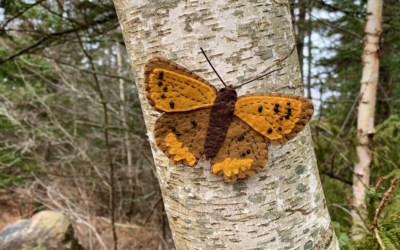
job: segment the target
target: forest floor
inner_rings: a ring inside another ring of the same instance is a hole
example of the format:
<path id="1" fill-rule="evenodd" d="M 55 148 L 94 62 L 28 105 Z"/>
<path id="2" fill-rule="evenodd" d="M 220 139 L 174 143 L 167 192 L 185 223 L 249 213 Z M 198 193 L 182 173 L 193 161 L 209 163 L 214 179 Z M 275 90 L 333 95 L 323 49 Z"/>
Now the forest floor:
<path id="1" fill-rule="evenodd" d="M 116 228 L 118 239 L 118 249 L 150 249 L 158 249 L 161 244 L 167 244 L 162 240 L 162 236 L 159 230 L 150 230 L 146 227 L 134 228 L 136 227 L 129 228 L 129 224 L 120 224 Z M 38 212 L 37 207 L 33 205 L 32 201 L 20 199 L 11 198 L 7 196 L 5 191 L 0 189 L 0 231 L 4 229 L 7 226 L 12 224 L 21 219 L 27 219 L 33 216 L 34 213 Z M 100 220 L 96 220 L 91 223 L 95 228 L 98 234 L 108 249 L 111 249 L 112 245 L 112 234 L 110 231 L 110 225 L 106 222 Z M 78 239 L 79 243 L 87 249 L 103 249 L 100 243 L 90 245 L 89 247 L 88 228 L 80 224 L 77 224 L 73 221 L 75 231 L 75 235 Z"/>

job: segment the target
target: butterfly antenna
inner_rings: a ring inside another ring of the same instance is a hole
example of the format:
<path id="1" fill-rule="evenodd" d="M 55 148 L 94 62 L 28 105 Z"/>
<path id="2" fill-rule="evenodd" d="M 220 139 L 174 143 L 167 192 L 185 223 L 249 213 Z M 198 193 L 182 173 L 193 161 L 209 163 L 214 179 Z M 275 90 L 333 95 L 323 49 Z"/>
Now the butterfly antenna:
<path id="1" fill-rule="evenodd" d="M 241 84 L 235 87 L 234 89 L 236 89 L 242 86 L 252 82 L 259 79 L 264 77 L 278 70 L 274 70 L 272 71 L 271 71 L 254 79 Z"/>
<path id="2" fill-rule="evenodd" d="M 212 68 L 216 74 L 223 84 L 225 87 L 226 85 L 215 69 L 211 63 L 207 56 L 202 48 L 200 48 L 205 57 Z"/>

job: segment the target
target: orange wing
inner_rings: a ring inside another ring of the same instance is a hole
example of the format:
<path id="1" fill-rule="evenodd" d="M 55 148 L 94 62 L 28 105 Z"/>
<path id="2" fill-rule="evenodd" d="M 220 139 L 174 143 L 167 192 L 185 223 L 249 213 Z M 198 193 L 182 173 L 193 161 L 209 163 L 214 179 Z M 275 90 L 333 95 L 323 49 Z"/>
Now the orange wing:
<path id="1" fill-rule="evenodd" d="M 266 166 L 268 159 L 268 150 L 265 138 L 242 120 L 235 116 L 234 115 L 230 124 L 224 141 L 215 157 L 212 160 L 211 174 L 223 176 L 228 181 L 245 178 L 247 176 L 252 176 Z"/>
<path id="2" fill-rule="evenodd" d="M 303 128 L 308 122 L 314 111 L 314 106 L 311 100 L 304 97 L 280 94 L 256 94 L 254 95 L 246 95 L 239 98 L 235 106 L 235 110 L 234 114 L 248 124 L 258 132 L 264 136 L 274 145 L 282 144 L 295 137 Z"/>
<path id="3" fill-rule="evenodd" d="M 212 106 L 216 97 L 216 92 L 215 88 L 202 78 L 190 71 L 165 58 L 159 57 L 155 57 L 146 63 L 145 70 L 145 83 L 146 97 L 155 110 L 166 112 L 180 112 L 194 110 Z"/>

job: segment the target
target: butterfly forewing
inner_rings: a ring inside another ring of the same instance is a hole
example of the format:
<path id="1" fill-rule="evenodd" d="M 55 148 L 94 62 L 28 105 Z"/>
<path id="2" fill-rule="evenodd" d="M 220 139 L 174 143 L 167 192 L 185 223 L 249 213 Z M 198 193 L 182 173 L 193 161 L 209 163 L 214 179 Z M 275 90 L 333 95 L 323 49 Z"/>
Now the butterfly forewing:
<path id="1" fill-rule="evenodd" d="M 257 131 L 268 139 L 274 145 L 284 143 L 293 138 L 302 130 L 312 116 L 314 110 L 313 103 L 308 99 L 303 97 L 291 95 L 271 94 L 261 94 L 257 95 L 248 95 L 240 97 L 235 106 L 235 112 L 234 114 L 244 121 Z"/>
<path id="2" fill-rule="evenodd" d="M 246 123 L 234 115 L 229 126 L 225 139 L 218 152 L 212 160 L 212 167 L 211 172 L 212 174 L 223 175 L 225 179 L 229 181 L 239 178 L 244 178 L 247 176 L 251 176 L 260 171 L 267 164 L 268 156 L 268 150 L 265 138 Z"/>
<path id="3" fill-rule="evenodd" d="M 192 72 L 164 58 L 156 57 L 147 62 L 145 69 L 145 84 L 146 96 L 152 106 L 157 110 L 168 112 L 177 112 L 188 111 L 212 106 L 216 97 L 216 92 L 214 87 L 213 87 L 206 81 Z"/>
<path id="4" fill-rule="evenodd" d="M 199 159 L 204 153 L 204 146 L 207 130 L 209 126 L 209 120 L 211 109 L 209 108 L 204 108 L 189 112 L 166 113 L 157 120 L 154 127 L 154 133 L 155 141 L 159 149 L 164 152 L 169 159 L 175 164 L 185 164 L 194 167 Z"/>

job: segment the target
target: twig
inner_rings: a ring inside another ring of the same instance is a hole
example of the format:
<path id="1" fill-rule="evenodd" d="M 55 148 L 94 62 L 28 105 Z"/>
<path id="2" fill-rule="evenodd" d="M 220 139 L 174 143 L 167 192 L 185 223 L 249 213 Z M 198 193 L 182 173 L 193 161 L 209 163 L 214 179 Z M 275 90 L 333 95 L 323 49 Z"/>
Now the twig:
<path id="1" fill-rule="evenodd" d="M 353 185 L 353 182 L 346 179 L 342 177 L 334 175 L 334 174 L 327 171 L 322 170 L 322 173 L 328 176 L 333 179 L 336 179 L 344 183 L 349 185 Z"/>
<path id="2" fill-rule="evenodd" d="M 78 144 L 75 139 L 61 124 L 52 110 L 45 102 L 36 92 L 32 85 L 27 81 L 22 73 L 21 68 L 16 60 L 14 60 L 14 62 L 17 67 L 21 77 L 23 81 L 28 88 L 47 111 L 50 116 L 52 122 L 62 131 L 65 136 L 67 136 L 70 141 L 70 144 L 83 156 L 85 160 L 89 162 L 92 165 L 96 172 L 103 181 L 106 186 L 110 186 L 109 185 L 104 179 L 99 169 L 96 165 L 89 157 L 86 153 Z"/>
<path id="3" fill-rule="evenodd" d="M 0 65 L 5 63 L 25 53 L 30 52 L 30 50 L 34 49 L 48 40 L 52 38 L 55 38 L 63 36 L 67 34 L 73 33 L 78 31 L 82 29 L 82 26 L 81 26 L 66 30 L 60 32 L 48 34 L 46 34 L 37 42 L 21 50 L 5 59 L 0 59 Z M 113 19 L 114 18 L 114 14 L 107 16 L 94 22 L 91 25 L 101 24 Z"/>
<path id="4" fill-rule="evenodd" d="M 63 13 L 61 14 L 59 14 L 51 10 L 50 8 L 43 4 L 40 5 L 52 14 L 61 18 L 61 19 L 65 19 L 73 23 L 88 29 L 91 29 L 100 34 L 102 33 L 102 32 L 93 26 L 85 23 L 82 23 L 76 20 L 69 17 L 69 12 L 67 12 L 63 9 L 62 8 Z M 66 17 L 62 15 L 66 13 L 67 13 L 67 17 Z"/>
<path id="5" fill-rule="evenodd" d="M 371 230 L 374 232 L 376 237 L 379 244 L 383 250 L 387 250 L 381 239 L 379 234 L 379 230 L 378 219 L 386 204 L 389 200 L 389 198 L 391 194 L 396 187 L 396 184 L 398 180 L 397 176 L 396 179 L 395 177 L 391 182 L 391 187 L 384 193 L 382 201 L 381 201 L 373 221 L 373 225 L 371 226 Z M 384 177 L 381 177 L 375 188 L 376 191 L 378 188 L 385 179 Z"/>
<path id="6" fill-rule="evenodd" d="M 149 230 L 159 230 L 156 228 L 148 227 L 144 227 L 134 224 L 115 223 L 115 226 L 123 228 L 135 229 L 139 229 L 144 230 L 142 229 Z M 111 224 L 110 220 L 106 219 L 108 218 L 100 217 L 96 217 L 93 219 L 97 219 L 105 222 L 109 224 Z"/>
<path id="7" fill-rule="evenodd" d="M 377 190 L 381 184 L 386 178 L 385 177 L 381 177 L 378 183 L 376 184 L 375 188 L 376 192 Z"/>
<path id="8" fill-rule="evenodd" d="M 384 245 L 380 237 L 378 228 L 374 228 L 373 230 L 375 233 L 375 235 L 379 244 L 383 250 L 387 250 L 387 249 Z"/>
<path id="9" fill-rule="evenodd" d="M 354 32 L 343 28 L 332 24 L 323 20 L 323 19 L 316 18 L 315 16 L 311 15 L 314 19 L 315 20 L 330 27 L 347 33 L 352 35 L 356 37 L 360 40 L 363 40 L 363 37 L 358 34 Z"/>
<path id="10" fill-rule="evenodd" d="M 380 214 L 385 206 L 387 201 L 388 201 L 391 194 L 396 187 L 396 184 L 398 180 L 397 176 L 396 179 L 395 177 L 391 182 L 391 187 L 384 193 L 383 198 L 380 204 L 376 213 L 373 222 L 373 226 L 371 227 L 378 228 L 379 228 L 378 222 L 378 218 Z"/>
<path id="11" fill-rule="evenodd" d="M 360 91 L 357 95 L 357 96 L 354 101 L 350 110 L 340 130 L 337 134 L 336 137 L 339 138 L 340 136 L 340 135 L 344 129 L 347 124 L 349 119 L 350 119 L 352 112 L 354 111 L 361 95 L 360 96 Z M 357 116 L 353 116 L 353 118 L 355 117 Z"/>
<path id="12" fill-rule="evenodd" d="M 378 86 L 381 90 L 385 97 L 385 98 L 390 110 L 390 114 L 388 115 L 392 115 L 394 111 L 393 112 L 393 107 L 388 99 L 389 99 L 389 97 L 382 85 L 378 82 Z"/>
<path id="13" fill-rule="evenodd" d="M 362 218 L 360 213 L 358 209 L 352 205 L 350 204 L 328 204 L 328 206 L 332 206 L 337 207 L 348 213 L 351 217 L 352 215 L 349 209 L 344 208 L 343 206 L 349 206 L 350 209 L 355 209 L 356 212 L 360 218 Z M 361 224 L 363 231 L 364 229 L 367 234 L 371 234 L 370 233 L 367 227 L 366 228 L 366 224 L 365 220 L 362 220 L 363 224 Z"/>
<path id="14" fill-rule="evenodd" d="M 4 59 L 0 59 L 0 65 L 17 57 L 37 47 L 43 43 L 51 38 L 58 36 L 65 35 L 74 32 L 79 29 L 74 28 L 76 29 L 72 29 L 61 32 L 45 35 L 37 42 L 25 48 L 14 54 L 3 60 Z"/>
<path id="15" fill-rule="evenodd" d="M 147 223 L 152 214 L 154 213 L 155 209 L 160 202 L 162 201 L 162 197 L 161 196 L 155 204 L 154 204 L 152 209 L 146 218 L 144 222 L 144 224 L 148 224 Z"/>

